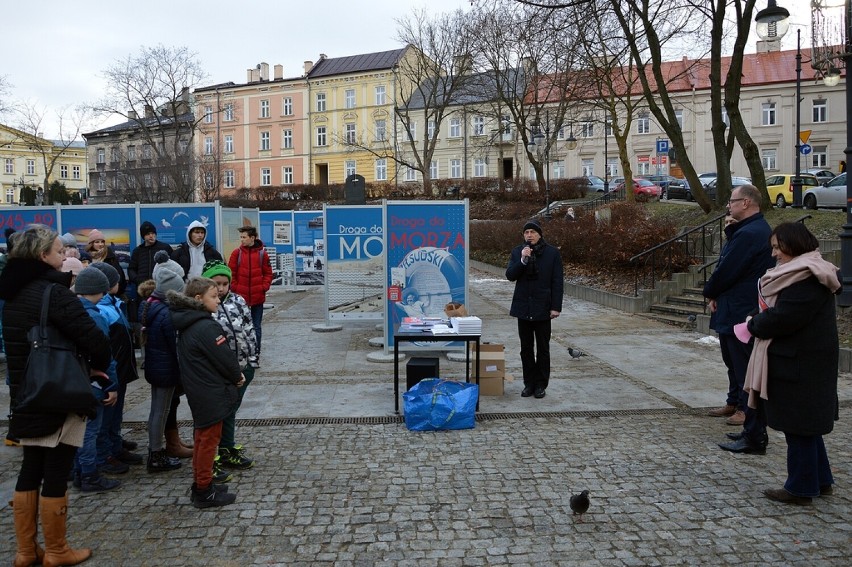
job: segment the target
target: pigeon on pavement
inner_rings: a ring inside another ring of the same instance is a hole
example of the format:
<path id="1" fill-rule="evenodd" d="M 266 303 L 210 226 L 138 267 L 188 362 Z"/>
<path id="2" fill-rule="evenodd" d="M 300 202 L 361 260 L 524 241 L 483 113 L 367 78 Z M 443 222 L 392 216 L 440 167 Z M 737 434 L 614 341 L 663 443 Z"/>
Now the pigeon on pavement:
<path id="1" fill-rule="evenodd" d="M 582 522 L 582 516 L 589 509 L 590 503 L 588 490 L 584 490 L 578 495 L 571 495 L 569 503 L 572 511 L 575 516 L 579 515 L 579 521 Z"/>
<path id="2" fill-rule="evenodd" d="M 571 348 L 569 347 L 568 351 L 570 355 L 573 359 L 577 359 L 581 357 L 582 356 L 586 356 L 584 352 L 578 349 Z"/>

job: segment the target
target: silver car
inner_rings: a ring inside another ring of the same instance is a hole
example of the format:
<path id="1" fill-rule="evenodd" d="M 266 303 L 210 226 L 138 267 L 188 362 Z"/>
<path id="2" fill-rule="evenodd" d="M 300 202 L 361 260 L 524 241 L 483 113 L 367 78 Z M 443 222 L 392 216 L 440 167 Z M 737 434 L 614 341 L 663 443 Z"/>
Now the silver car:
<path id="1" fill-rule="evenodd" d="M 808 209 L 827 208 L 841 208 L 845 210 L 847 203 L 847 192 L 846 173 L 842 173 L 824 185 L 810 188 L 803 194 L 803 206 Z"/>
<path id="2" fill-rule="evenodd" d="M 820 184 L 822 184 L 832 180 L 836 176 L 832 171 L 822 168 L 813 168 L 811 169 L 807 169 L 801 173 L 811 174 L 815 176 Z"/>

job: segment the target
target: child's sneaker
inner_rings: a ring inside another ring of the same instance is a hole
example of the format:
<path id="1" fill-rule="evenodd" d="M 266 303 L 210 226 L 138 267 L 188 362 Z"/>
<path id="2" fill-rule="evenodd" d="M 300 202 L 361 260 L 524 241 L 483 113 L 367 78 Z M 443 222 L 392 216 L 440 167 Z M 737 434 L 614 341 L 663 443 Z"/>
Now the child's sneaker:
<path id="1" fill-rule="evenodd" d="M 222 468 L 220 464 L 220 459 L 219 455 L 214 456 L 214 461 L 212 475 L 214 484 L 220 484 L 230 482 L 233 478 L 232 474 Z"/>
<path id="2" fill-rule="evenodd" d="M 204 508 L 224 506 L 234 503 L 237 495 L 217 490 L 216 484 L 212 484 L 204 490 L 198 490 L 194 484 L 192 488 L 191 502 L 197 508 Z"/>
<path id="3" fill-rule="evenodd" d="M 126 464 L 111 456 L 106 458 L 106 462 L 98 466 L 98 471 L 104 474 L 124 474 L 128 472 L 130 467 Z"/>
<path id="4" fill-rule="evenodd" d="M 103 492 L 117 488 L 121 485 L 120 481 L 106 478 L 96 473 L 92 475 L 81 476 L 81 490 L 84 492 Z"/>
<path id="5" fill-rule="evenodd" d="M 230 448 L 224 447 L 219 447 L 218 452 L 219 461 L 223 467 L 237 469 L 247 469 L 253 467 L 253 460 L 245 456 L 241 445 L 236 445 Z"/>
<path id="6" fill-rule="evenodd" d="M 212 483 L 211 485 L 215 491 L 223 493 L 228 493 L 229 491 L 228 485 L 224 484 L 218 484 Z M 194 482 L 189 492 L 190 496 L 191 502 L 194 502 L 196 497 L 196 491 L 195 489 L 196 485 Z"/>

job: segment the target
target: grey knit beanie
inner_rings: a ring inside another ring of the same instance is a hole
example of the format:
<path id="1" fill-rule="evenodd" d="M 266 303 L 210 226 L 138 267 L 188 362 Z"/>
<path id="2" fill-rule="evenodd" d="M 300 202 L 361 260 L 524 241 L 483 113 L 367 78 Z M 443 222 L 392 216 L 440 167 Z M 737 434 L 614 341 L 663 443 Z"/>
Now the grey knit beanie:
<path id="1" fill-rule="evenodd" d="M 109 284 L 109 289 L 110 289 L 120 282 L 120 277 L 118 271 L 111 265 L 104 262 L 96 262 L 91 264 L 91 267 L 95 268 L 99 270 L 107 277 Z"/>
<path id="2" fill-rule="evenodd" d="M 152 275 L 156 285 L 155 290 L 164 295 L 170 290 L 181 292 L 184 286 L 183 280 L 185 273 L 182 267 L 176 262 L 170 259 L 166 251 L 162 250 L 156 253 L 154 257 L 156 263 Z"/>
<path id="3" fill-rule="evenodd" d="M 74 290 L 76 294 L 85 295 L 106 294 L 111 287 L 109 283 L 106 275 L 95 267 L 89 266 L 81 271 L 77 276 L 74 285 Z"/>

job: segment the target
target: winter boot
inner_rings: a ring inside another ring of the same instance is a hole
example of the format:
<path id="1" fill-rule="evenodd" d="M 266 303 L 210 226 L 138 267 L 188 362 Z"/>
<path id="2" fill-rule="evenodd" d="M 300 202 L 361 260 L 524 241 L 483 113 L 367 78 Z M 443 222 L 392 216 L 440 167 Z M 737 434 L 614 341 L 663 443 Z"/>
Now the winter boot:
<path id="1" fill-rule="evenodd" d="M 215 484 L 210 484 L 216 492 L 224 493 L 228 493 L 229 489 L 228 485 L 224 484 Z M 196 496 L 196 487 L 197 487 L 196 483 L 193 483 L 190 492 L 189 490 L 191 502 L 195 502 Z"/>
<path id="2" fill-rule="evenodd" d="M 69 548 L 66 538 L 66 523 L 68 499 L 67 495 L 57 498 L 51 498 L 43 496 L 39 497 L 40 518 L 45 541 L 45 553 L 42 561 L 43 567 L 54 567 L 76 565 L 88 559 L 91 555 L 91 550 L 86 548 L 76 549 Z"/>
<path id="3" fill-rule="evenodd" d="M 109 479 L 98 473 L 95 473 L 90 475 L 82 475 L 80 488 L 82 492 L 103 492 L 115 489 L 120 487 L 121 483 L 119 480 Z"/>
<path id="4" fill-rule="evenodd" d="M 191 501 L 194 506 L 201 509 L 205 508 L 225 506 L 234 503 L 237 495 L 220 491 L 216 489 L 215 485 L 211 483 L 205 490 L 200 490 L 193 483 Z"/>
<path id="5" fill-rule="evenodd" d="M 229 472 L 223 469 L 221 464 L 219 455 L 217 454 L 214 458 L 214 462 L 212 472 L 213 482 L 216 484 L 221 484 L 229 482 L 233 479 L 233 475 Z"/>
<path id="6" fill-rule="evenodd" d="M 218 451 L 219 461 L 221 465 L 227 468 L 240 469 L 247 469 L 253 467 L 253 460 L 246 456 L 241 445 L 236 445 L 230 448 L 224 447 L 219 447 Z"/>
<path id="7" fill-rule="evenodd" d="M 170 457 L 167 454 L 165 449 L 152 452 L 149 451 L 147 462 L 147 471 L 150 473 L 162 472 L 174 470 L 180 468 L 181 466 L 179 459 Z"/>
<path id="8" fill-rule="evenodd" d="M 187 447 L 182 443 L 177 429 L 169 429 L 165 431 L 166 451 L 168 456 L 182 458 L 191 458 L 193 454 L 192 449 Z"/>
<path id="9" fill-rule="evenodd" d="M 17 541 L 17 552 L 13 565 L 17 567 L 25 567 L 42 562 L 44 555 L 44 550 L 37 545 L 38 490 L 14 492 L 13 501 L 13 509 L 15 529 Z"/>

